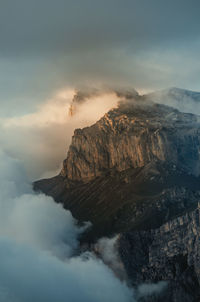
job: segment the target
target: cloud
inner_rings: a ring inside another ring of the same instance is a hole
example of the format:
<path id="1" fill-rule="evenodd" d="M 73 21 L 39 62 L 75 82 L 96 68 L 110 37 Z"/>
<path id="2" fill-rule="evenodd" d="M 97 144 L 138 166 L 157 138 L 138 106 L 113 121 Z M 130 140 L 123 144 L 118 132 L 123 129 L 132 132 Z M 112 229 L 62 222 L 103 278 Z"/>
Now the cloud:
<path id="1" fill-rule="evenodd" d="M 164 292 L 163 291 L 167 289 L 168 283 L 165 281 L 161 281 L 153 284 L 151 283 L 146 283 L 139 285 L 137 289 L 137 293 L 136 295 L 138 299 L 141 298 L 150 296 L 155 295 L 159 295 Z"/>
<path id="2" fill-rule="evenodd" d="M 103 238 L 96 244 L 95 249 L 102 261 L 89 251 L 80 255 L 79 242 L 79 237 L 84 230 L 90 226 L 89 221 L 80 227 L 69 211 L 64 210 L 61 204 L 55 203 L 53 199 L 43 194 L 37 194 L 33 192 L 26 174 L 27 162 L 20 159 L 19 153 L 27 154 L 27 158 L 31 164 L 30 169 L 37 165 L 35 157 L 29 157 L 29 151 L 38 140 L 33 140 L 34 134 L 42 128 L 51 130 L 56 124 L 62 125 L 66 123 L 66 104 L 71 105 L 71 92 L 62 91 L 56 96 L 56 100 L 51 100 L 42 106 L 36 113 L 21 117 L 5 119 L 1 122 L 4 129 L 2 137 L 6 134 L 6 128 L 11 129 L 12 136 L 8 136 L 6 142 L 18 134 L 21 139 L 17 152 L 12 150 L 11 145 L 4 145 L 9 152 L 0 151 L 0 268 L 0 301 L 5 302 L 66 301 L 67 298 L 71 302 L 105 302 L 109 301 L 124 302 L 136 301 L 142 297 L 159 294 L 165 287 L 165 283 L 151 284 L 143 284 L 134 290 L 128 287 L 125 281 L 129 283 L 122 264 L 117 253 L 117 236 L 111 239 Z M 76 125 L 91 123 L 99 117 L 112 106 L 116 105 L 119 99 L 113 92 L 107 92 L 94 95 L 88 98 L 76 108 L 76 113 L 72 118 L 68 117 L 67 122 L 71 132 Z M 45 152 L 38 155 L 45 158 L 48 145 L 43 141 Z M 26 130 L 30 140 L 25 136 L 22 129 Z M 14 147 L 16 142 L 12 142 Z M 27 140 L 28 145 L 24 144 Z"/>
<path id="3" fill-rule="evenodd" d="M 78 240 L 79 236 L 89 224 L 80 227 L 69 211 L 64 210 L 60 204 L 56 204 L 53 199 L 42 194 L 35 194 L 27 183 L 20 169 L 21 164 L 19 160 L 14 159 L 0 152 L 0 189 L 1 193 L 0 200 L 0 264 L 1 268 L 0 275 L 0 297 L 2 302 L 6 302 L 57 301 L 61 302 L 67 299 L 71 302 L 91 302 L 110 301 L 129 302 L 132 296 L 132 291 L 115 277 L 111 270 L 93 255 L 89 254 L 77 256 L 79 244 Z"/>
<path id="4" fill-rule="evenodd" d="M 177 36 L 184 37 L 198 35 L 199 18 L 198 13 L 199 4 L 198 0 L 192 0 L 189 4 L 187 0 L 164 1 L 154 0 L 150 3 L 143 0 L 126 1 L 126 6 L 120 1 L 111 0 L 108 2 L 104 0 L 100 1 L 85 0 L 83 5 L 81 0 L 75 2 L 71 0 L 66 1 L 60 0 L 56 2 L 52 0 L 32 1 L 19 0 L 17 4 L 9 0 L 2 3 L 1 8 L 0 16 L 2 28 L 1 33 L 1 53 L 6 55 L 16 54 L 25 56 L 28 52 L 35 54 L 43 52 L 48 55 L 51 52 L 73 54 L 71 53 L 79 54 L 92 49 L 112 49 L 124 45 L 131 45 L 133 50 L 142 45 L 151 45 L 164 40 L 175 40 Z M 165 12 L 164 18 L 162 13 Z M 187 18 L 188 22 L 184 22 Z"/>
<path id="5" fill-rule="evenodd" d="M 99 239 L 97 243 L 95 245 L 95 250 L 104 262 L 107 265 L 111 268 L 116 275 L 116 276 L 122 280 L 124 280 L 128 281 L 128 278 L 125 271 L 122 261 L 121 261 L 117 251 L 118 237 L 119 236 L 115 236 L 112 238 L 103 238 Z"/>
<path id="6" fill-rule="evenodd" d="M 32 192 L 31 185 L 26 181 L 20 161 L 10 158 L 2 152 L 0 154 L 0 165 L 1 169 L 0 176 L 0 189 L 1 193 L 0 198 L 0 236 L 41 249 L 41 250 L 48 251 L 56 255 L 70 256 L 77 247 L 78 245 L 78 237 L 85 227 L 79 228 L 76 222 L 69 211 L 65 211 L 60 204 L 56 204 L 51 197 L 48 197 L 43 194 L 35 194 Z"/>
<path id="7" fill-rule="evenodd" d="M 169 88 L 171 89 L 167 89 L 148 94 L 144 97 L 148 100 L 167 105 L 175 108 L 182 112 L 190 113 L 200 115 L 200 93 L 198 92 L 188 91 L 183 89 L 173 88 Z"/>
<path id="8" fill-rule="evenodd" d="M 91 0 L 79 1 L 49 0 L 35 0 L 33 4 L 31 0 L 20 0 L 16 2 L 9 1 L 1 1 L 0 20 L 1 36 L 0 65 L 1 69 L 0 78 L 0 102 L 5 105 L 0 108 L 0 116 L 8 116 L 34 111 L 36 105 L 42 102 L 56 91 L 65 87 L 77 88 L 81 85 L 97 86 L 100 84 L 131 85 L 137 89 L 150 91 L 171 86 L 178 86 L 193 89 L 200 89 L 198 78 L 200 68 L 199 63 L 199 52 L 200 48 L 199 29 L 200 22 L 198 13 L 200 6 L 199 0 L 193 0 L 189 2 L 185 0 L 165 1 L 155 0 L 151 1 L 139 0 L 127 0 L 125 4 L 117 0 L 104 1 Z"/>
<path id="9" fill-rule="evenodd" d="M 123 264 L 118 253 L 118 235 L 117 235 L 112 238 L 102 238 L 95 244 L 94 249 L 98 255 L 102 259 L 105 264 L 109 266 L 117 277 L 121 280 L 125 280 L 127 284 L 131 284 L 131 279 L 130 281 L 127 275 Z M 167 281 L 160 281 L 156 283 L 142 283 L 137 286 L 134 287 L 134 298 L 136 301 L 140 301 L 146 298 L 158 296 L 162 294 L 166 289 L 167 291 L 168 283 Z"/>
<path id="10" fill-rule="evenodd" d="M 30 248 L 30 247 L 17 244 L 15 242 L 2 239 L 0 241 L 1 289 L 0 292 L 7 293 L 7 297 L 0 301 L 5 302 L 10 302 L 10 295 L 16 302 L 40 302 L 45 301 L 52 302 L 57 301 L 61 302 L 66 300 L 72 302 L 108 302 L 112 301 L 121 302 L 126 302 L 131 301 L 131 291 L 123 284 L 119 280 L 115 278 L 111 271 L 100 261 L 91 257 L 85 261 L 81 257 L 69 259 L 66 263 L 54 257 Z"/>
<path id="11" fill-rule="evenodd" d="M 71 118 L 68 113 L 70 105 L 75 92 L 67 89 L 58 92 L 50 99 L 38 107 L 36 112 L 15 117 L 9 118 L 2 118 L 0 121 L 0 127 L 1 131 L 0 138 L 1 146 L 4 150 L 6 152 L 16 158 L 23 160 L 28 177 L 32 180 L 38 178 L 52 176 L 60 172 L 62 162 L 66 156 L 69 145 L 75 128 L 85 127 L 94 123 L 99 119 L 111 108 L 117 105 L 118 99 L 116 95 L 111 92 L 102 92 L 86 99 L 84 103 L 79 105 L 76 114 Z"/>

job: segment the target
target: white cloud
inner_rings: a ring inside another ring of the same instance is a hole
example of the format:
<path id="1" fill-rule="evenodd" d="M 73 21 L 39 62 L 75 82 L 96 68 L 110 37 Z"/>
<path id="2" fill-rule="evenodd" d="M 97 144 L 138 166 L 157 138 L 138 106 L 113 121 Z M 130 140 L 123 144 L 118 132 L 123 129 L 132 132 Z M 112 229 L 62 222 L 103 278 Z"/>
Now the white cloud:
<path id="1" fill-rule="evenodd" d="M 56 204 L 51 198 L 42 194 L 36 195 L 31 189 L 24 178 L 23 173 L 18 160 L 13 159 L 1 152 L 0 157 L 0 244 L 0 296 L 1 302 L 42 302 L 46 301 L 51 302 L 59 301 L 82 302 L 108 302 L 112 301 L 121 302 L 129 302 L 132 298 L 132 291 L 124 284 L 117 279 L 109 268 L 91 254 L 86 257 L 80 256 L 73 256 L 74 252 L 77 252 L 78 244 L 78 237 L 85 227 L 80 228 L 70 212 L 63 209 L 61 205 Z"/>
<path id="2" fill-rule="evenodd" d="M 5 152 L 13 157 L 23 160 L 28 177 L 32 180 L 45 176 L 52 176 L 59 171 L 62 162 L 66 156 L 68 147 L 75 128 L 85 127 L 94 123 L 99 119 L 111 108 L 117 105 L 118 99 L 113 93 L 104 93 L 90 98 L 80 105 L 80 110 L 78 110 L 75 116 L 71 117 L 68 116 L 69 107 L 75 91 L 69 90 L 63 90 L 54 95 L 51 99 L 46 101 L 44 104 L 39 106 L 37 112 L 31 114 L 27 114 L 19 117 L 7 118 L 2 118 L 0 121 L 0 127 L 1 131 L 0 136 L 0 140 L 1 146 Z"/>
<path id="3" fill-rule="evenodd" d="M 121 261 L 117 251 L 118 237 L 117 235 L 112 238 L 108 238 L 104 237 L 102 238 L 96 243 L 95 248 L 96 252 L 98 253 L 106 265 L 107 265 L 112 269 L 116 276 L 122 280 L 126 280 L 128 279 L 122 261 Z"/>

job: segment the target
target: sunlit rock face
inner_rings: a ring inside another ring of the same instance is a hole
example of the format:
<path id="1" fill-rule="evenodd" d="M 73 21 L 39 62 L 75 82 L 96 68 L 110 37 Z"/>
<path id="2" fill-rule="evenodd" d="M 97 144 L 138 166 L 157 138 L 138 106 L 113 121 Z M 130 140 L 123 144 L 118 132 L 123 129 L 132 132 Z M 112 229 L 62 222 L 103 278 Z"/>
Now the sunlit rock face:
<path id="1" fill-rule="evenodd" d="M 78 219 L 82 221 L 88 220 L 92 222 L 91 234 L 87 236 L 93 239 L 104 235 L 108 235 L 131 229 L 145 229 L 158 227 L 163 223 L 197 204 L 200 197 L 199 157 L 200 141 L 199 133 L 200 129 L 199 117 L 191 114 L 182 113 L 173 108 L 151 102 L 137 95 L 130 98 L 121 98 L 118 108 L 111 110 L 98 121 L 90 127 L 75 130 L 69 150 L 60 174 L 54 178 L 39 181 L 34 184 L 35 189 L 42 191 L 49 195 L 53 196 L 56 201 L 63 203 L 66 208 L 71 210 L 73 215 Z"/>
<path id="2" fill-rule="evenodd" d="M 162 105 L 146 103 L 141 97 L 136 100 L 132 100 L 121 103 L 118 109 L 114 109 L 109 112 L 93 126 L 82 129 L 75 130 L 71 145 L 68 152 L 67 158 L 64 163 L 61 175 L 71 180 L 89 180 L 103 174 L 106 170 L 113 169 L 120 172 L 130 168 L 136 168 L 144 166 L 153 160 L 168 161 L 186 168 L 192 174 L 199 175 L 200 171 L 200 166 L 199 162 L 200 156 L 200 129 L 199 125 L 200 118 L 189 114 L 183 114 L 169 107 Z"/>
<path id="3" fill-rule="evenodd" d="M 194 302 L 199 301 L 200 290 L 199 282 L 200 278 L 199 259 L 199 241 L 200 225 L 199 221 L 200 181 L 200 116 L 189 113 L 184 113 L 162 104 L 155 103 L 147 97 L 135 94 L 131 96 L 119 96 L 119 103 L 118 108 L 112 109 L 93 125 L 89 127 L 75 130 L 70 147 L 61 172 L 56 176 L 50 179 L 44 179 L 34 183 L 35 190 L 44 192 L 48 195 L 53 196 L 56 202 L 60 202 L 80 221 L 91 221 L 92 225 L 81 239 L 81 243 L 92 244 L 102 236 L 110 236 L 118 234 L 117 251 L 126 273 L 132 286 L 136 287 L 143 282 L 152 283 L 160 281 L 167 281 L 167 285 L 160 295 L 143 295 L 138 291 L 138 301 Z"/>

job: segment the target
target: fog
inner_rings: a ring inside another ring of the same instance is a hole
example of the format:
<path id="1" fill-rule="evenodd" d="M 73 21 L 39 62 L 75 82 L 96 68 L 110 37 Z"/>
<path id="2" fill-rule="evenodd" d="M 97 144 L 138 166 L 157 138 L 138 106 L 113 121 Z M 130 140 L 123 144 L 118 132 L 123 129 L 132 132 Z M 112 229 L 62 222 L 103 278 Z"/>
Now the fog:
<path id="1" fill-rule="evenodd" d="M 42 177 L 47 177 L 55 175 L 60 171 L 62 163 L 66 156 L 69 144 L 70 144 L 74 129 L 91 125 L 99 119 L 110 109 L 117 105 L 118 99 L 114 93 L 110 92 L 102 92 L 87 99 L 86 99 L 84 103 L 79 105 L 76 113 L 74 116 L 70 117 L 68 113 L 75 91 L 67 89 L 56 93 L 51 98 L 40 105 L 35 113 L 9 118 L 4 118 L 0 119 L 0 140 L 1 148 L 8 154 L 15 158 L 22 160 L 29 179 L 32 180 L 38 179 Z"/>
<path id="2" fill-rule="evenodd" d="M 11 302 L 60 301 L 80 302 L 113 301 L 126 302 L 131 301 L 132 293 L 125 284 L 120 282 L 114 275 L 111 270 L 93 255 L 89 253 L 85 255 L 76 256 L 79 245 L 78 236 L 89 226 L 89 222 L 80 228 L 77 224 L 77 221 L 73 218 L 70 212 L 63 209 L 61 205 L 55 203 L 50 197 L 32 192 L 30 184 L 26 182 L 26 178 L 23 167 L 23 163 L 6 155 L 2 151 L 0 154 L 0 190 L 1 192 L 0 201 L 0 298 L 1 302 Z"/>
<path id="3" fill-rule="evenodd" d="M 182 112 L 195 114 L 200 115 L 200 92 L 196 92 L 173 87 L 173 88 L 161 90 L 162 91 L 158 91 L 148 94 L 145 96 L 146 100 L 154 101 L 155 102 L 170 106 L 175 108 Z"/>
<path id="4" fill-rule="evenodd" d="M 89 126 L 98 120 L 110 109 L 117 106 L 118 102 L 122 97 L 113 92 L 116 88 L 101 87 L 89 93 L 87 97 L 76 106 L 76 113 L 72 116 L 69 115 L 69 109 L 76 91 L 72 89 L 66 89 L 56 92 L 48 99 L 44 100 L 33 113 L 17 115 L 18 116 L 0 118 L 0 142 L 2 150 L 14 158 L 22 160 L 29 180 L 32 181 L 41 178 L 53 176 L 59 173 L 61 169 L 62 162 L 66 157 L 68 148 L 70 144 L 74 129 Z M 188 91 L 181 89 L 173 88 L 152 93 L 146 95 L 145 99 L 174 107 L 181 111 L 191 113 L 200 114 L 200 93 Z M 118 88 L 118 90 L 131 91 L 135 90 L 132 88 Z"/>
<path id="5" fill-rule="evenodd" d="M 60 93 L 40 107 L 36 113 L 10 119 L 1 120 L 1 140 L 2 146 L 0 152 L 0 265 L 0 302 L 24 302 L 63 301 L 78 302 L 115 301 L 124 302 L 133 301 L 133 293 L 126 284 L 121 282 L 105 264 L 91 253 L 79 254 L 79 237 L 84 230 L 90 226 L 89 221 L 80 227 L 69 211 L 64 210 L 60 204 L 56 204 L 53 199 L 42 194 L 37 194 L 32 191 L 30 179 L 49 172 L 51 168 L 56 168 L 54 158 L 59 165 L 67 149 L 74 129 L 78 125 L 86 126 L 93 122 L 112 106 L 116 103 L 116 97 L 109 95 L 110 103 L 107 95 L 101 97 L 101 107 L 98 96 L 91 101 L 87 99 L 75 116 L 71 118 L 67 115 L 74 91 L 65 91 Z M 61 150 L 56 152 L 56 148 Z"/>

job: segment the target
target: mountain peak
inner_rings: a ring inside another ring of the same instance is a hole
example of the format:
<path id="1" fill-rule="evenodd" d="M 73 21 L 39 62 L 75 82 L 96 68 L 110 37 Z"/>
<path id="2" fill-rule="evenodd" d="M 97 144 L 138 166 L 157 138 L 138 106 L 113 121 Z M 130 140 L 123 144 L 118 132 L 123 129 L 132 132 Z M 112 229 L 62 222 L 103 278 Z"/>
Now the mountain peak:
<path id="1" fill-rule="evenodd" d="M 81 221 L 91 221 L 93 226 L 86 236 L 86 240 L 92 240 L 96 238 L 132 229 L 140 229 L 158 227 L 170 218 L 184 212 L 186 208 L 193 206 L 199 201 L 200 181 L 200 156 L 199 152 L 200 144 L 199 134 L 200 128 L 199 118 L 194 115 L 182 113 L 170 107 L 161 104 L 149 103 L 142 100 L 138 102 L 130 100 L 118 108 L 111 110 L 92 126 L 75 130 L 71 145 L 68 152 L 67 157 L 64 161 L 62 172 L 54 178 L 39 181 L 34 184 L 34 188 L 54 197 L 57 202 L 62 202 L 65 208 L 71 210 L 74 217 Z"/>

